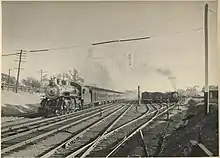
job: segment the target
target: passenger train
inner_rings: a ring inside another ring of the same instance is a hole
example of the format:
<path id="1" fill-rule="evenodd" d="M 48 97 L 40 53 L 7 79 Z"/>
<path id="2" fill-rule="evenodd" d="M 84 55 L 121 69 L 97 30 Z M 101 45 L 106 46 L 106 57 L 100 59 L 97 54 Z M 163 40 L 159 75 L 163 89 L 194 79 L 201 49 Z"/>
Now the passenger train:
<path id="1" fill-rule="evenodd" d="M 112 103 L 120 100 L 123 99 L 123 93 L 111 90 L 101 88 L 93 86 L 84 86 L 75 82 L 69 82 L 62 80 L 61 83 L 59 79 L 56 80 L 51 80 L 48 85 L 45 89 L 45 96 L 42 100 L 40 104 L 39 113 L 47 117 L 49 116 L 60 115 L 79 110 L 93 106 L 98 106 L 98 105 L 112 102 Z"/>

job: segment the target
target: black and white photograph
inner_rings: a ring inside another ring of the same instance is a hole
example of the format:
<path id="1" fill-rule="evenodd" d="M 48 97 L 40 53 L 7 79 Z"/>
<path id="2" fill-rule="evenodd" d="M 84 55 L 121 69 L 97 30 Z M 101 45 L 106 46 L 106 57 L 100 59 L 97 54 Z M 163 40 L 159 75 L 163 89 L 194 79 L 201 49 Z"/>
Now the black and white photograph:
<path id="1" fill-rule="evenodd" d="M 217 20 L 217 1 L 205 1 L 2 1 L 1 5 L 2 15 L 1 90 L 1 157 L 22 157 L 26 158 L 35 157 L 39 158 L 108 157 L 219 157 L 218 81 Z"/>

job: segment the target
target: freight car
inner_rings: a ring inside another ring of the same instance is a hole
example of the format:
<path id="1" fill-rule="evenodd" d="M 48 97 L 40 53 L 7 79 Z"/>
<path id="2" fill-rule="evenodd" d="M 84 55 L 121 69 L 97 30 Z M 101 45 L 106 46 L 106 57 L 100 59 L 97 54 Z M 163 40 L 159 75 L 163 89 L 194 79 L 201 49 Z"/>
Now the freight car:
<path id="1" fill-rule="evenodd" d="M 58 79 L 57 81 L 51 80 L 49 84 L 45 89 L 45 98 L 43 98 L 40 104 L 39 113 L 40 113 L 45 116 L 50 116 L 59 115 L 79 110 L 93 106 L 98 106 L 98 105 L 117 101 L 123 98 L 123 93 L 111 90 L 100 88 L 93 86 L 84 86 L 77 83 L 73 82 L 68 83 L 67 81 L 62 81 L 61 83 Z"/>
<path id="2" fill-rule="evenodd" d="M 178 102 L 178 93 L 176 92 L 168 92 L 164 93 L 160 92 L 143 92 L 141 95 L 141 99 L 143 103 L 164 103 L 162 102 L 166 103 L 168 102 L 173 103 Z"/>

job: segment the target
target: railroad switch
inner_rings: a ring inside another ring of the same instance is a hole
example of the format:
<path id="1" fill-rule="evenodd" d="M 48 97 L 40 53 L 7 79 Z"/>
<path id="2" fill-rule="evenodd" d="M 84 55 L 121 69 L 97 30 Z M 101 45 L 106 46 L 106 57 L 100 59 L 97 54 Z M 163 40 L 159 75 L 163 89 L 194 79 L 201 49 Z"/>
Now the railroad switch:
<path id="1" fill-rule="evenodd" d="M 138 105 L 135 106 L 136 112 L 138 112 Z"/>
<path id="2" fill-rule="evenodd" d="M 100 118 L 102 115 L 102 109 L 100 107 L 99 111 L 100 113 Z"/>

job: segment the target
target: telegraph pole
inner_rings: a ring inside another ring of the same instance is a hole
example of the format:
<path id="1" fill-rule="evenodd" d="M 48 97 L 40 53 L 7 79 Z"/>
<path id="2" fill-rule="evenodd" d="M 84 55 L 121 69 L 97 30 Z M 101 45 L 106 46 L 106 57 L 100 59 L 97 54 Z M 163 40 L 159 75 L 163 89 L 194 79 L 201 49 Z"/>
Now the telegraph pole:
<path id="1" fill-rule="evenodd" d="M 77 80 L 77 76 L 78 72 L 77 69 L 74 69 L 74 73 L 73 77 L 75 78 L 73 78 L 75 83 Z"/>
<path id="2" fill-rule="evenodd" d="M 206 2 L 205 7 L 204 22 L 204 26 L 205 42 L 205 91 L 204 95 L 205 111 L 206 116 L 209 112 L 209 92 L 208 77 L 208 5 Z"/>
<path id="3" fill-rule="evenodd" d="M 8 80 L 8 91 L 10 87 L 10 76 L 11 78 L 10 74 L 11 76 L 11 70 L 13 69 L 9 69 Z"/>
<path id="4" fill-rule="evenodd" d="M 128 56 L 129 63 L 129 67 L 131 67 L 131 63 L 132 65 L 131 60 L 131 53 L 129 53 Z"/>
<path id="5" fill-rule="evenodd" d="M 40 77 L 41 75 L 40 80 L 40 82 L 42 86 L 43 74 L 43 70 L 41 68 L 40 73 Z"/>
<path id="6" fill-rule="evenodd" d="M 40 82 L 42 88 L 43 77 L 43 73 L 44 73 L 46 72 L 42 69 L 39 70 L 41 71 L 37 71 L 40 73 Z"/>
<path id="7" fill-rule="evenodd" d="M 15 90 L 17 94 L 18 90 L 19 80 L 20 72 L 21 64 L 22 50 L 21 50 L 19 54 L 19 59 L 18 63 L 19 61 L 18 66 L 17 76 L 16 85 L 16 89 Z"/>
<path id="8" fill-rule="evenodd" d="M 140 106 L 140 86 L 138 86 L 138 106 Z"/>

